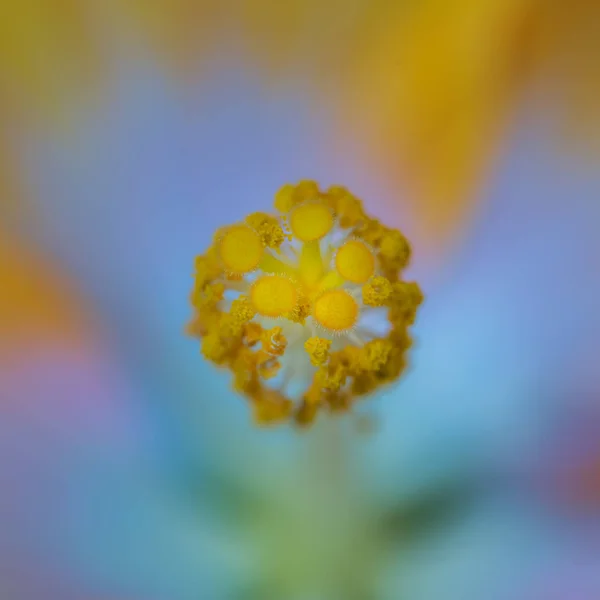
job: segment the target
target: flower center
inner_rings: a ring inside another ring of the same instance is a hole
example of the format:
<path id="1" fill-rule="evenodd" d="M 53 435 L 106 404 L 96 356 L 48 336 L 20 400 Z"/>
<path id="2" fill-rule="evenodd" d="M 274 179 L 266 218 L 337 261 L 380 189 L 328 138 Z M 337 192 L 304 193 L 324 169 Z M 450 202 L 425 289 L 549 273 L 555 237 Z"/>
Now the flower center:
<path id="1" fill-rule="evenodd" d="M 358 240 L 350 240 L 341 246 L 336 254 L 335 261 L 335 265 L 338 272 L 343 278 L 353 283 L 360 284 L 366 283 L 375 272 L 375 258 L 373 254 L 366 244 Z"/>
<path id="2" fill-rule="evenodd" d="M 285 276 L 277 275 L 266 275 L 259 278 L 251 287 L 250 296 L 253 306 L 260 315 L 268 317 L 281 317 L 291 312 L 295 307 L 298 301 L 298 292 L 293 282 Z"/>
<path id="3" fill-rule="evenodd" d="M 358 318 L 359 310 L 358 304 L 354 298 L 347 292 L 341 289 L 334 289 L 324 293 L 315 300 L 313 311 L 313 315 L 316 322 L 323 327 L 336 333 L 341 333 L 351 329 L 355 324 Z"/>
<path id="4" fill-rule="evenodd" d="M 290 229 L 295 237 L 304 242 L 316 241 L 324 237 L 332 229 L 334 221 L 332 212 L 328 207 L 322 204 L 314 203 L 302 204 L 293 209 L 289 217 Z"/>
<path id="5" fill-rule="evenodd" d="M 264 249 L 259 236 L 254 230 L 244 225 L 237 225 L 229 228 L 224 234 L 219 243 L 219 254 L 223 263 L 225 268 L 235 273 L 246 273 L 252 271 L 257 268 L 261 260 Z"/>

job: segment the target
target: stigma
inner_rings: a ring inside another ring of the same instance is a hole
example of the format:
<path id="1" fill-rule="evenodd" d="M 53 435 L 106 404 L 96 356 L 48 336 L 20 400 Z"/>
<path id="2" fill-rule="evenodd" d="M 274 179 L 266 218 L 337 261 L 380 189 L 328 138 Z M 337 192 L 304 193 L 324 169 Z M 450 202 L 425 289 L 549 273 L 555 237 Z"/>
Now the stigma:
<path id="1" fill-rule="evenodd" d="M 273 213 L 254 213 L 219 230 L 207 251 L 196 258 L 195 280 L 191 298 L 194 314 L 187 331 L 199 339 L 203 358 L 232 373 L 233 388 L 247 399 L 256 423 L 267 424 L 290 421 L 306 427 L 322 413 L 352 411 L 357 401 L 399 378 L 406 367 L 411 340 L 409 332 L 423 297 L 418 285 L 402 279 L 410 258 L 410 245 L 401 232 L 388 227 L 364 211 L 362 202 L 345 188 L 337 185 L 322 191 L 314 181 L 302 181 L 295 185 L 285 184 L 275 195 Z"/>

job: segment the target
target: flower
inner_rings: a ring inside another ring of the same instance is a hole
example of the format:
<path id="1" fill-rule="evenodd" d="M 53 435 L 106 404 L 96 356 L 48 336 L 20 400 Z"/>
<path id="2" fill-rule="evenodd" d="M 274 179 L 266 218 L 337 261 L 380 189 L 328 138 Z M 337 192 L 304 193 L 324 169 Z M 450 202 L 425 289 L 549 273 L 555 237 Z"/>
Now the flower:
<path id="1" fill-rule="evenodd" d="M 547 403 L 538 386 L 567 386 L 575 363 L 597 355 L 581 349 L 581 336 L 592 335 L 600 288 L 590 274 L 599 251 L 597 188 L 544 159 L 545 146 L 524 145 L 511 160 L 476 228 L 464 240 L 464 252 L 444 255 L 444 277 L 428 279 L 420 242 L 414 269 L 429 298 L 414 331 L 422 343 L 410 353 L 416 367 L 404 376 L 402 386 L 376 399 L 386 414 L 376 435 L 336 446 L 331 431 L 350 429 L 353 418 L 322 419 L 301 437 L 282 429 L 269 433 L 248 426 L 243 402 L 230 401 L 223 375 L 189 349 L 197 342 L 180 335 L 180 324 L 187 318 L 188 261 L 211 230 L 250 211 L 247 191 L 276 186 L 274 172 L 293 174 L 298 167 L 352 178 L 379 200 L 383 197 L 357 176 L 363 166 L 344 156 L 312 151 L 326 143 L 328 136 L 315 137 L 306 117 L 278 119 L 285 111 L 251 87 L 236 89 L 252 116 L 226 100 L 234 95 L 229 87 L 216 98 L 223 111 L 200 105 L 201 136 L 164 79 L 153 80 L 152 94 L 134 67 L 124 78 L 133 89 L 121 98 L 110 120 L 103 111 L 71 144 L 43 144 L 32 168 L 47 257 L 57 259 L 96 311 L 111 371 L 122 374 L 125 386 L 104 374 L 88 391 L 72 384 L 82 366 L 75 352 L 72 369 L 63 368 L 64 385 L 45 385 L 45 424 L 62 421 L 61 442 L 50 444 L 38 429 L 17 424 L 8 409 L 2 414 L 3 471 L 11 482 L 10 507 L 0 515 L 11 580 L 23 573 L 24 587 L 39 573 L 68 579 L 67 593 L 34 593 L 15 587 L 16 598 L 121 598 L 143 600 L 306 598 L 451 598 L 450 588 L 463 598 L 489 597 L 519 598 L 519 586 L 534 568 L 555 573 L 560 565 L 548 561 L 548 547 L 566 546 L 556 530 L 544 527 L 545 509 L 505 506 L 522 495 L 493 474 L 491 490 L 483 484 L 483 507 L 466 510 L 452 526 L 409 535 L 401 519 L 380 523 L 387 506 L 395 506 L 455 465 L 474 464 L 482 475 L 498 452 L 510 452 L 525 461 L 524 443 L 540 423 Z M 116 414 L 131 415 L 132 427 L 124 449 L 110 428 L 95 438 L 54 407 L 65 399 L 77 408 L 89 395 L 115 403 Z M 34 567 L 11 569 L 25 555 L 37 558 Z M 26 365 L 22 376 L 35 379 L 39 373 Z M 216 402 L 198 402 L 198 397 L 215 397 Z M 11 450 L 18 439 L 23 452 Z M 197 156 L 207 157 L 200 169 Z"/>
<path id="2" fill-rule="evenodd" d="M 322 193 L 314 181 L 302 181 L 295 186 L 286 184 L 277 192 L 274 203 L 278 216 L 255 212 L 241 222 L 219 229 L 209 250 L 196 259 L 195 282 L 191 299 L 195 314 L 188 331 L 201 340 L 201 352 L 206 359 L 233 372 L 234 388 L 250 400 L 258 423 L 269 423 L 293 418 L 297 424 L 310 425 L 319 409 L 348 411 L 356 398 L 398 379 L 406 366 L 405 354 L 412 342 L 407 329 L 414 322 L 416 311 L 423 297 L 417 284 L 403 281 L 401 276 L 410 259 L 410 247 L 404 235 L 364 213 L 362 203 L 346 189 L 335 185 Z"/>

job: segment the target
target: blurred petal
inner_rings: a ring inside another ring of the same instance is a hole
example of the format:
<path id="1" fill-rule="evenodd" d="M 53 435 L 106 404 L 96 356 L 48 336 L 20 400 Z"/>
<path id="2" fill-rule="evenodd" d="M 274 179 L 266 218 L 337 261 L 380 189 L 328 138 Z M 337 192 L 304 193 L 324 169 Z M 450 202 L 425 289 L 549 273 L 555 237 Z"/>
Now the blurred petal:
<path id="1" fill-rule="evenodd" d="M 522 100 L 524 89 L 543 73 L 548 85 L 540 93 L 543 98 L 561 88 L 565 90 L 564 107 L 568 115 L 581 116 L 580 104 L 568 100 L 578 90 L 585 89 L 589 103 L 596 107 L 596 115 L 588 113 L 590 123 L 597 122 L 600 95 L 593 93 L 590 61 L 599 51 L 599 30 L 598 4 L 584 0 L 572 4 L 539 2 L 528 0 L 452 0 L 448 2 L 428 0 L 397 9 L 396 15 L 381 21 L 376 33 L 360 47 L 352 90 L 344 95 L 349 101 L 348 121 L 364 114 L 366 134 L 370 140 L 375 165 L 382 165 L 384 174 L 393 179 L 401 172 L 411 182 L 420 221 L 426 232 L 435 238 L 444 237 L 461 225 L 472 210 L 501 141 L 510 130 L 511 119 Z"/>
<path id="2" fill-rule="evenodd" d="M 27 246 L 13 235 L 0 232 L 0 279 L 2 283 L 2 294 L 0 294 L 0 328 L 3 334 L 0 340 L 0 354 L 4 356 L 18 351 L 21 345 L 41 345 L 45 343 L 62 343 L 66 345 L 79 343 L 89 337 L 91 328 L 80 299 L 67 279 L 47 257 Z"/>
<path id="3" fill-rule="evenodd" d="M 17 114 L 45 118 L 58 115 L 64 117 L 76 98 L 81 98 L 88 94 L 90 84 L 98 73 L 99 66 L 93 18 L 89 3 L 76 0 L 55 0 L 51 2 L 31 0 L 7 0 L 0 5 L 0 88 L 3 94 L 2 112 L 4 117 Z"/>
<path id="4" fill-rule="evenodd" d="M 576 0 L 571 3 L 549 3 L 542 0 L 449 0 L 428 0 L 407 4 L 385 0 L 346 2 L 247 0 L 235 5 L 200 3 L 152 3 L 152 11 L 142 11 L 143 20 L 151 22 L 150 32 L 163 40 L 163 46 L 178 53 L 184 44 L 191 51 L 200 44 L 187 43 L 195 23 L 204 53 L 213 51 L 207 41 L 215 40 L 215 48 L 228 54 L 246 50 L 248 64 L 262 67 L 274 89 L 298 86 L 334 110 L 341 143 L 364 146 L 364 159 L 395 187 L 410 185 L 409 202 L 415 207 L 422 230 L 440 246 L 467 220 L 515 115 L 533 84 L 543 83 L 537 95 L 557 107 L 563 123 L 571 122 L 589 140 L 597 130 L 599 95 L 593 62 L 599 51 L 600 18 L 598 4 L 592 0 Z"/>
<path id="5" fill-rule="evenodd" d="M 0 279 L 3 283 L 0 299 L 0 390 L 2 419 L 16 427 L 80 436 L 115 425 L 115 404 L 106 387 L 106 383 L 120 379 L 119 371 L 106 361 L 106 339 L 100 339 L 98 325 L 92 316 L 93 312 L 73 283 L 47 254 L 43 255 L 33 245 L 27 246 L 13 235 L 5 234 L 0 236 Z M 124 423 L 120 415 L 116 420 L 121 427 Z"/>

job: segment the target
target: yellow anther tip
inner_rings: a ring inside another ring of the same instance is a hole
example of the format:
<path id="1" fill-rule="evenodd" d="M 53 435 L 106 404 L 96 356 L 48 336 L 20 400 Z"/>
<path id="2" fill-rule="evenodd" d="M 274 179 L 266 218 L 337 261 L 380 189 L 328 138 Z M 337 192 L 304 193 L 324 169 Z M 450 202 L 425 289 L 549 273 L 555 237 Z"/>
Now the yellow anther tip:
<path id="1" fill-rule="evenodd" d="M 341 276 L 348 281 L 358 284 L 362 284 L 367 282 L 375 272 L 375 256 L 369 247 L 363 242 L 359 240 L 350 240 L 343 244 L 335 255 L 335 263 L 336 269 Z"/>
<path id="2" fill-rule="evenodd" d="M 240 323 L 245 323 L 251 320 L 255 315 L 255 310 L 250 301 L 246 296 L 240 296 L 239 298 L 233 301 L 230 313 L 233 318 Z"/>
<path id="3" fill-rule="evenodd" d="M 326 234 L 330 232 L 334 224 L 334 219 L 333 214 L 330 208 L 324 204 L 318 203 L 307 203 L 298 205 L 291 211 L 289 220 L 290 224 L 290 229 L 295 237 L 304 242 L 309 242 L 322 239 Z"/>
<path id="4" fill-rule="evenodd" d="M 402 271 L 410 257 L 410 245 L 401 232 L 388 227 L 364 212 L 361 200 L 341 186 L 334 186 L 322 192 L 315 181 L 305 180 L 292 185 L 285 185 L 275 194 L 275 212 L 253 212 L 243 219 L 217 230 L 210 246 L 196 261 L 191 299 L 195 313 L 187 331 L 201 340 L 201 353 L 212 363 L 231 372 L 234 389 L 248 399 L 259 425 L 293 420 L 299 425 L 310 425 L 321 412 L 350 411 L 355 401 L 399 377 L 405 369 L 412 340 L 409 331 L 423 297 L 418 285 L 403 280 Z M 388 320 L 386 337 L 363 340 L 362 316 L 371 313 L 369 307 L 383 307 L 375 317 Z"/>
<path id="5" fill-rule="evenodd" d="M 259 236 L 253 229 L 246 225 L 234 225 L 226 230 L 218 242 L 219 255 L 226 270 L 235 273 L 246 273 L 252 271 L 257 268 L 260 262 L 264 249 L 263 245 Z"/>
<path id="6" fill-rule="evenodd" d="M 252 285 L 250 295 L 251 300 L 256 312 L 263 316 L 276 318 L 284 316 L 294 310 L 298 301 L 298 292 L 293 281 L 284 276 L 278 275 L 266 275 L 261 277 Z"/>
<path id="7" fill-rule="evenodd" d="M 340 289 L 334 289 L 323 293 L 315 300 L 313 310 L 313 316 L 317 324 L 326 329 L 335 333 L 342 333 L 351 330 L 357 322 L 359 313 L 359 307 L 357 302 L 347 291 Z"/>
<path id="8" fill-rule="evenodd" d="M 310 302 L 306 297 L 300 296 L 296 305 L 290 313 L 285 316 L 293 322 L 298 323 L 304 325 L 306 317 L 310 316 L 311 310 L 311 306 Z"/>

